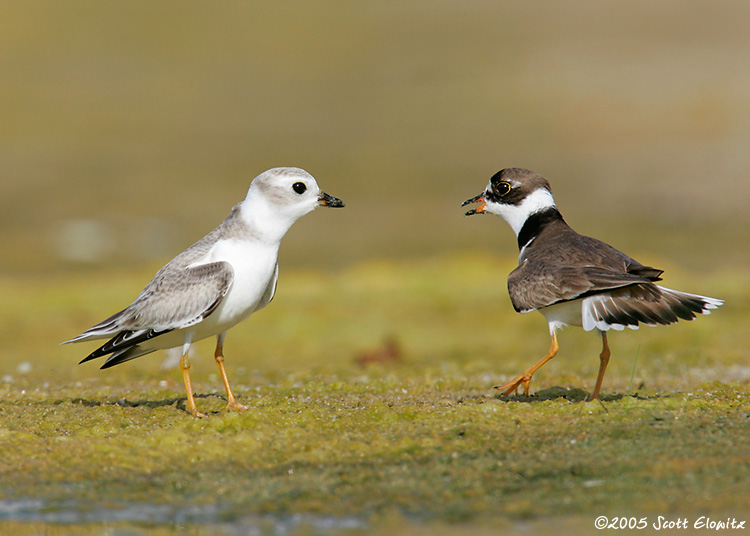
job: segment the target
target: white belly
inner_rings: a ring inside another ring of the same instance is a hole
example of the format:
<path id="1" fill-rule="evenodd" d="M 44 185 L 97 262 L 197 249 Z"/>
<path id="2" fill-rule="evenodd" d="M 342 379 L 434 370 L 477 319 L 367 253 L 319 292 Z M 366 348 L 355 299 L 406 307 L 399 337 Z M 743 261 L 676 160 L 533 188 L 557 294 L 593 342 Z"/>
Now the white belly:
<path id="1" fill-rule="evenodd" d="M 539 309 L 539 312 L 544 315 L 549 325 L 550 333 L 564 326 L 582 326 L 582 300 L 573 300 L 571 301 L 563 302 Z"/>

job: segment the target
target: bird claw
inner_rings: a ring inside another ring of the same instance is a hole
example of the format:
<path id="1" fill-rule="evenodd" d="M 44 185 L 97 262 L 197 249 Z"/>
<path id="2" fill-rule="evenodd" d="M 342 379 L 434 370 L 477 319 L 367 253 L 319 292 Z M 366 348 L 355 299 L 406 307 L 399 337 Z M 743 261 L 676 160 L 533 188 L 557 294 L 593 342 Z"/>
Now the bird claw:
<path id="1" fill-rule="evenodd" d="M 229 401 L 231 402 L 227 403 L 226 409 L 230 409 L 235 410 L 241 412 L 248 411 L 249 407 L 239 403 L 235 401 Z"/>
<path id="2" fill-rule="evenodd" d="M 528 396 L 531 378 L 521 375 L 507 383 L 502 385 L 495 386 L 494 389 L 499 390 L 504 390 L 503 396 L 511 396 L 523 383 L 524 389 L 524 396 Z"/>

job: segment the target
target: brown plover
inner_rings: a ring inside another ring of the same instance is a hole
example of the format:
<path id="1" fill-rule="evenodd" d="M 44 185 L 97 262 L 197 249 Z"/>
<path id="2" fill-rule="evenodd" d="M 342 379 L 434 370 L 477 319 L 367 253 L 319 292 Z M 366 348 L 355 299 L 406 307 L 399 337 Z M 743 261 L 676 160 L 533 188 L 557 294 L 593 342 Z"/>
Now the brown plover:
<path id="1" fill-rule="evenodd" d="M 513 380 L 496 388 L 510 395 L 522 385 L 527 396 L 532 375 L 558 352 L 557 330 L 565 325 L 580 326 L 586 331 L 597 330 L 602 338 L 599 372 L 591 399 L 598 397 L 610 354 L 606 334 L 608 330 L 637 329 L 640 323 L 648 325 L 671 324 L 681 319 L 692 320 L 696 314 L 708 314 L 724 302 L 718 299 L 672 290 L 656 284 L 663 271 L 640 263 L 602 241 L 579 234 L 567 225 L 556 206 L 548 181 L 539 174 L 525 169 L 509 168 L 495 174 L 481 194 L 464 202 L 462 206 L 472 203 L 481 203 L 478 207 L 469 211 L 465 215 L 489 213 L 503 217 L 516 234 L 519 248 L 519 266 L 509 274 L 508 289 L 515 311 L 523 313 L 537 310 L 544 315 L 549 325 L 551 344 L 545 356 Z"/>

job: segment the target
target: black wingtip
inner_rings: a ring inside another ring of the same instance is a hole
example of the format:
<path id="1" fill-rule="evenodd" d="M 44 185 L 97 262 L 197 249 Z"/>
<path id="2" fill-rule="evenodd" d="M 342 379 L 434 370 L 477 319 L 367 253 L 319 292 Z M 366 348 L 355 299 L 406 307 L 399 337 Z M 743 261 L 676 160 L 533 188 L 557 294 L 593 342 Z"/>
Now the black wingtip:
<path id="1" fill-rule="evenodd" d="M 83 359 L 78 363 L 79 365 L 87 362 L 102 356 L 97 354 L 98 350 L 94 352 L 93 352 Z"/>

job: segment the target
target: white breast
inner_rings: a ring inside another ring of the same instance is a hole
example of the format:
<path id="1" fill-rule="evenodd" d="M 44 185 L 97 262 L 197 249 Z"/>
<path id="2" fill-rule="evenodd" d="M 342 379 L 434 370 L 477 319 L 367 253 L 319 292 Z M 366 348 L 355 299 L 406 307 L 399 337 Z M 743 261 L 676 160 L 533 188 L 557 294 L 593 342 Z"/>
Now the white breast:
<path id="1" fill-rule="evenodd" d="M 230 263 L 234 271 L 234 278 L 227 294 L 213 313 L 195 327 L 194 341 L 225 331 L 246 318 L 266 303 L 262 303 L 268 287 L 273 283 L 276 273 L 276 263 L 278 256 L 278 247 L 254 241 L 242 240 L 223 240 L 215 245 L 204 262 L 224 261 Z"/>
<path id="2" fill-rule="evenodd" d="M 209 318 L 216 316 L 212 323 L 230 326 L 244 319 L 257 309 L 268 287 L 275 275 L 278 250 L 278 246 L 272 246 L 254 241 L 236 240 L 225 240 L 218 243 L 213 249 L 210 256 L 212 262 L 223 261 L 230 263 L 234 271 L 234 277 L 233 282 L 227 294 L 218 308 Z"/>

